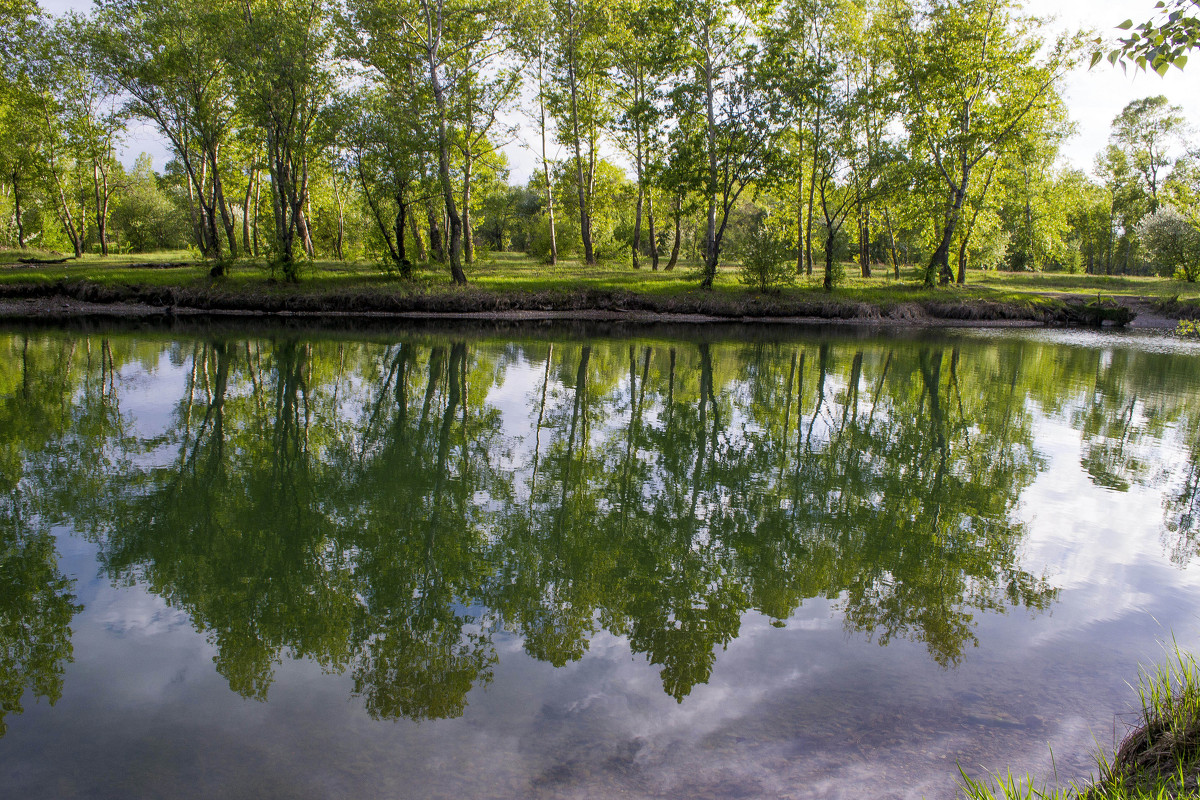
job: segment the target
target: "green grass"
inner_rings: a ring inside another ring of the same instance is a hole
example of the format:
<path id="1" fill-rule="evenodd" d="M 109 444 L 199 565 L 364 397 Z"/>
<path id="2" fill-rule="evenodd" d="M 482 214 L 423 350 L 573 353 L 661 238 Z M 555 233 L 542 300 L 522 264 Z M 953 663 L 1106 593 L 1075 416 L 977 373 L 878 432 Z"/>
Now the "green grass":
<path id="1" fill-rule="evenodd" d="M 970 800 L 1165 800 L 1169 798 L 1200 798 L 1200 673 L 1200 667 L 1193 656 L 1182 651 L 1174 644 L 1165 663 L 1141 672 L 1137 689 L 1140 703 L 1137 722 L 1111 758 L 1102 753 L 1097 756 L 1097 776 L 1094 781 L 1062 787 L 1037 788 L 1030 779 L 1017 779 L 1010 773 L 992 780 L 976 780 L 962 772 L 962 795 Z"/>
<path id="2" fill-rule="evenodd" d="M 455 292 L 446 267 L 437 264 L 416 266 L 412 282 L 385 273 L 376 262 L 319 260 L 303 263 L 299 285 L 275 283 L 263 262 L 239 261 L 232 264 L 228 276 L 216 284 L 208 273 L 208 266 L 188 251 L 101 256 L 91 255 L 61 264 L 14 264 L 19 257 L 50 257 L 54 254 L 3 250 L 0 254 L 0 286 L 82 281 L 104 286 L 124 286 L 200 288 L 218 286 L 225 292 L 266 292 L 274 295 L 364 291 L 404 293 L 419 292 Z M 922 269 L 907 267 L 898 281 L 889 269 L 877 268 L 872 278 L 861 278 L 853 265 L 846 265 L 847 276 L 830 296 L 822 290 L 820 274 L 796 277 L 796 282 L 771 296 L 778 300 L 822 300 L 867 303 L 886 308 L 905 303 L 986 301 L 1040 306 L 1061 294 L 1200 299 L 1200 286 L 1162 278 L 1034 273 L 969 272 L 967 285 L 928 289 L 921 285 Z M 472 289 L 501 294 L 558 291 L 593 291 L 663 297 L 751 298 L 757 295 L 742 285 L 735 265 L 720 268 L 712 292 L 701 291 L 698 265 L 681 262 L 673 272 L 651 271 L 647 259 L 638 271 L 623 263 L 609 263 L 590 268 L 570 259 L 552 267 L 518 253 L 487 253 L 465 269 Z M 145 263 L 190 262 L 188 266 L 150 269 Z"/>

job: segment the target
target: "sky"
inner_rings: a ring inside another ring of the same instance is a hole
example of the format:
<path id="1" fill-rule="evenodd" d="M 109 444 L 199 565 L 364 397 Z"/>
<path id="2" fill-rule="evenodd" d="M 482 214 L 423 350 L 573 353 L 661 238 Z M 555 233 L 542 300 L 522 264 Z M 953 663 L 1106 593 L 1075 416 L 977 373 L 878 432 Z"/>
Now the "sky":
<path id="1" fill-rule="evenodd" d="M 1064 97 L 1077 133 L 1064 144 L 1060 158 L 1064 164 L 1091 173 L 1095 156 L 1106 144 L 1112 119 L 1132 100 L 1161 94 L 1183 108 L 1185 117 L 1192 125 L 1194 135 L 1200 131 L 1200 58 L 1186 72 L 1173 69 L 1165 77 L 1131 70 L 1128 75 L 1104 61 L 1091 70 L 1080 66 L 1065 82 Z M 1109 38 L 1117 33 L 1116 26 L 1127 18 L 1139 23 L 1154 16 L 1154 0 L 1025 0 L 1026 12 L 1048 19 L 1046 37 L 1050 40 L 1058 31 L 1086 29 Z M 536 142 L 537 130 L 521 113 L 513 113 L 507 122 L 519 126 L 518 139 L 504 147 L 510 166 L 510 183 L 524 184 L 538 164 L 532 146 Z M 161 169 L 170 157 L 168 148 L 151 126 L 134 124 L 124 144 L 121 160 L 130 166 L 140 152 L 150 152 L 156 169 Z M 41 0 L 42 7 L 50 13 L 59 14 L 71 9 L 85 11 L 91 8 L 91 0 Z"/>

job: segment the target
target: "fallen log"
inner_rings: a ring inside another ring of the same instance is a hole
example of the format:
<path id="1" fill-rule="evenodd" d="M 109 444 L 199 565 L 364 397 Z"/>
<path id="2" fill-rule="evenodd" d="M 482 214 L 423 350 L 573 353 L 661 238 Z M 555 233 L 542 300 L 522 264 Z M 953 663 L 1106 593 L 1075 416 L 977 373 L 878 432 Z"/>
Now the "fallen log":
<path id="1" fill-rule="evenodd" d="M 16 263 L 24 265 L 53 265 L 65 263 L 72 259 L 69 257 L 64 257 L 56 259 L 41 259 L 33 257 L 23 257 L 16 260 Z"/>

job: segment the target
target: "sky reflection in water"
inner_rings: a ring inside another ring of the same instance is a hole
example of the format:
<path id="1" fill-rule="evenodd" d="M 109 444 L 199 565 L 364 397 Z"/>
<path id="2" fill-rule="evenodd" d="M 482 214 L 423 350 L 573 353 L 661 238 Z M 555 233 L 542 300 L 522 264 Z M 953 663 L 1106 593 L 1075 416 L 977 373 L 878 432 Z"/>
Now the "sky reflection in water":
<path id="1" fill-rule="evenodd" d="M 958 770 L 1030 770 L 1049 778 L 1051 746 L 1060 779 L 1087 774 L 1092 750 L 1120 733 L 1138 664 L 1156 660 L 1165 637 L 1196 646 L 1199 350 L 1162 338 L 1036 332 L 900 338 L 819 335 L 775 341 L 400 336 L 386 340 L 9 334 L 0 339 L 0 722 L 0 785 L 21 796 L 444 797 L 546 796 L 751 797 L 952 796 Z"/>

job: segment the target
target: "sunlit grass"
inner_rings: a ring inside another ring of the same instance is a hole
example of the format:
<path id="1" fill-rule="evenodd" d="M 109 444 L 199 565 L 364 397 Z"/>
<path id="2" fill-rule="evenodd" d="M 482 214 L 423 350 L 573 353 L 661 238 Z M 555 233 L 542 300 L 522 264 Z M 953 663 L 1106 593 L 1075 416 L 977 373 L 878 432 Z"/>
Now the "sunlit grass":
<path id="1" fill-rule="evenodd" d="M 215 281 L 209 275 L 209 266 L 189 250 L 101 256 L 91 254 L 59 264 L 17 264 L 19 258 L 49 258 L 55 255 L 33 251 L 0 251 L 0 285 L 85 281 L 102 285 L 133 285 L 149 287 L 216 287 L 229 292 L 262 291 L 277 294 L 371 291 L 405 294 L 415 292 L 455 292 L 446 266 L 439 264 L 417 264 L 412 280 L 404 281 L 371 259 L 344 261 L 325 259 L 302 262 L 299 285 L 277 282 L 263 260 L 233 261 L 225 278 Z M 1200 297 L 1200 287 L 1175 280 L 1149 277 L 1080 275 L 1048 273 L 969 272 L 967 285 L 928 289 L 921 284 L 923 270 L 915 266 L 904 267 L 898 280 L 891 269 L 878 265 L 869 279 L 860 276 L 856 265 L 846 264 L 845 277 L 830 296 L 824 292 L 819 264 L 813 276 L 800 275 L 772 295 L 776 298 L 806 300 L 826 298 L 838 301 L 867 303 L 887 308 L 901 303 L 986 301 L 1041 306 L 1057 295 L 1141 296 L 1187 300 Z M 681 261 L 673 271 L 651 270 L 648 258 L 635 270 L 625 261 L 611 261 L 589 268 L 576 259 L 564 259 L 554 267 L 519 253 L 482 253 L 466 268 L 471 290 L 497 293 L 580 292 L 624 293 L 662 297 L 712 296 L 732 298 L 752 297 L 756 294 L 741 284 L 736 265 L 721 266 L 711 291 L 700 290 L 701 272 L 697 263 Z M 160 263 L 187 264 L 165 268 L 146 266 Z"/>

